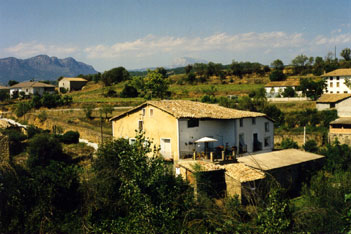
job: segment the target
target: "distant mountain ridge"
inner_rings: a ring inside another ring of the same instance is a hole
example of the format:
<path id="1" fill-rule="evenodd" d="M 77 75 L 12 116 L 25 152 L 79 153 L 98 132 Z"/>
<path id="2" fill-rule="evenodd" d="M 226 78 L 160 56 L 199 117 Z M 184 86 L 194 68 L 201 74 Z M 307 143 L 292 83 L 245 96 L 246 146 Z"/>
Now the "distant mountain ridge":
<path id="1" fill-rule="evenodd" d="M 15 80 L 20 82 L 22 81 L 34 79 L 37 80 L 56 80 L 58 77 L 63 76 L 71 77 L 76 76 L 80 74 L 94 74 L 98 72 L 92 66 L 78 61 L 71 57 L 60 59 L 56 57 L 50 57 L 46 55 L 39 55 L 34 57 L 26 59 L 18 59 L 14 57 L 11 57 L 0 59 L 0 83 L 7 84 L 8 80 Z"/>

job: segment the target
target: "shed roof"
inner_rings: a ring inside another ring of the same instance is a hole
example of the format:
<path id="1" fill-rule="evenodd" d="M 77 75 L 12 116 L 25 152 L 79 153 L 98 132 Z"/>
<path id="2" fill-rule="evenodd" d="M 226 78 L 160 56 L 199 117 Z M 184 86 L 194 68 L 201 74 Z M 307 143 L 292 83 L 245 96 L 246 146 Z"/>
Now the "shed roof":
<path id="1" fill-rule="evenodd" d="M 265 87 L 292 87 L 299 86 L 300 84 L 300 80 L 292 79 L 291 80 L 281 81 L 273 81 L 266 84 Z"/>
<path id="2" fill-rule="evenodd" d="M 350 97 L 351 97 L 351 94 L 345 93 L 341 93 L 343 94 L 324 94 L 315 102 L 320 103 L 335 103 L 341 101 Z"/>
<path id="3" fill-rule="evenodd" d="M 162 100 L 160 101 L 149 101 L 142 104 L 136 107 L 121 114 L 111 118 L 110 120 L 114 120 L 118 119 L 143 107 L 147 105 L 153 106 L 168 113 L 176 118 L 197 118 L 202 119 L 206 118 L 213 119 L 234 119 L 254 117 L 267 117 L 264 113 L 245 111 L 239 110 L 218 106 L 220 105 L 183 100 Z"/>
<path id="4" fill-rule="evenodd" d="M 254 168 L 249 167 L 242 163 L 233 163 L 221 165 L 212 163 L 213 162 L 201 161 L 188 161 L 182 160 L 178 162 L 180 166 L 181 166 L 193 172 L 194 172 L 194 168 L 196 164 L 200 166 L 200 171 L 206 171 L 225 170 L 225 173 L 229 176 L 236 180 L 240 181 L 241 183 L 251 181 L 259 180 L 265 178 L 265 173 L 261 171 Z"/>
<path id="5" fill-rule="evenodd" d="M 287 149 L 285 150 L 273 151 L 271 152 L 258 154 L 250 156 L 240 157 L 239 156 L 238 161 L 247 165 L 248 166 L 265 171 L 285 167 L 302 163 L 319 159 L 324 158 L 324 156 L 295 149 Z"/>
<path id="6" fill-rule="evenodd" d="M 40 82 L 34 81 L 35 82 L 30 81 L 28 82 L 22 82 L 14 85 L 10 87 L 10 89 L 17 88 L 23 88 L 38 87 L 38 88 L 41 87 L 54 87 L 56 86 Z"/>
<path id="7" fill-rule="evenodd" d="M 77 77 L 63 77 L 60 81 L 64 80 L 71 81 L 78 81 L 83 82 L 81 81 L 86 82 L 87 82 L 87 80 L 83 78 Z"/>
<path id="8" fill-rule="evenodd" d="M 333 71 L 323 74 L 322 77 L 337 76 L 351 76 L 351 69 L 349 68 L 347 69 L 337 69 Z"/>
<path id="9" fill-rule="evenodd" d="M 0 85 L 0 90 L 5 90 L 9 89 L 9 87 L 3 86 Z"/>
<path id="10" fill-rule="evenodd" d="M 351 125 L 351 117 L 341 117 L 343 118 L 339 118 L 329 123 L 332 125 L 337 124 L 342 124 Z"/>

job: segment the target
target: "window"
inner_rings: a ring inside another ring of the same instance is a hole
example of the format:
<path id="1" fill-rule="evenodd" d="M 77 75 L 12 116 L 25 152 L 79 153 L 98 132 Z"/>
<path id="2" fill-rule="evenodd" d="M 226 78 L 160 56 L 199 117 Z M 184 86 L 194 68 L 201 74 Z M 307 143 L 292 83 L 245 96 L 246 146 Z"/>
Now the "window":
<path id="1" fill-rule="evenodd" d="M 330 77 L 330 80 L 333 80 L 333 77 Z"/>
<path id="2" fill-rule="evenodd" d="M 270 140 L 271 142 L 270 137 L 265 137 L 264 140 L 264 147 L 266 147 L 270 146 Z"/>
<path id="3" fill-rule="evenodd" d="M 150 109 L 149 114 L 150 117 L 154 116 L 153 115 L 153 109 Z"/>
<path id="4" fill-rule="evenodd" d="M 333 91 L 330 91 L 331 94 L 333 94 Z"/>
<path id="5" fill-rule="evenodd" d="M 145 116 L 145 113 L 146 111 L 144 107 L 142 110 L 142 116 Z"/>
<path id="6" fill-rule="evenodd" d="M 338 93 L 339 93 L 339 91 L 335 92 Z"/>
<path id="7" fill-rule="evenodd" d="M 265 131 L 268 132 L 269 132 L 269 122 L 265 122 Z"/>
<path id="8" fill-rule="evenodd" d="M 348 91 L 344 91 L 344 93 L 348 93 Z"/>
<path id="9" fill-rule="evenodd" d="M 131 145 L 135 144 L 136 140 L 135 138 L 129 138 L 129 144 Z"/>
<path id="10" fill-rule="evenodd" d="M 332 88 L 333 87 L 333 83 L 330 83 L 330 87 Z"/>
<path id="11" fill-rule="evenodd" d="M 256 123 L 256 118 L 252 118 L 252 125 L 255 125 Z"/>
<path id="12" fill-rule="evenodd" d="M 240 127 L 243 127 L 243 119 L 241 119 L 239 120 L 240 124 Z"/>
<path id="13" fill-rule="evenodd" d="M 138 122 L 138 128 L 139 130 L 143 130 L 143 122 L 144 121 L 140 120 Z"/>
<path id="14" fill-rule="evenodd" d="M 337 82 L 336 85 L 336 87 L 339 87 L 339 82 Z"/>
<path id="15" fill-rule="evenodd" d="M 338 80 L 339 80 L 339 76 L 335 78 L 337 79 Z"/>
<path id="16" fill-rule="evenodd" d="M 197 119 L 189 119 L 187 122 L 188 128 L 198 127 L 199 125 L 199 120 Z"/>

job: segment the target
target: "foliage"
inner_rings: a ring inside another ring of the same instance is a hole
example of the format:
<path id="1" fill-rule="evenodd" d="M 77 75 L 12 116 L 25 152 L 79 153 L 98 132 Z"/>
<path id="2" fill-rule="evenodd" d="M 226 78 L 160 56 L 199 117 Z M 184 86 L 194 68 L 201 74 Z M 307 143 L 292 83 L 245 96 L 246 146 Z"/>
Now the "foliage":
<path id="1" fill-rule="evenodd" d="M 179 233 L 183 228 L 183 223 L 188 204 L 192 202 L 192 193 L 188 185 L 182 181 L 182 179 L 174 176 L 165 164 L 163 160 L 157 157 L 148 158 L 146 155 L 150 151 L 149 147 L 150 145 L 142 135 L 138 135 L 136 143 L 131 146 L 126 139 L 120 139 L 110 142 L 99 148 L 98 156 L 92 165 L 95 175 L 92 183 L 96 189 L 96 199 L 94 207 L 92 207 L 92 214 L 91 221 L 95 222 L 94 230 L 99 232 L 132 233 L 144 232 L 151 233 Z"/>
<path id="2" fill-rule="evenodd" d="M 9 80 L 8 82 L 8 86 L 12 86 L 19 83 L 18 81 L 13 80 Z"/>
<path id="3" fill-rule="evenodd" d="M 341 56 L 343 57 L 345 61 L 350 61 L 351 59 L 351 55 L 350 57 L 351 53 L 351 49 L 349 48 L 345 48 L 341 51 L 340 56 Z"/>
<path id="4" fill-rule="evenodd" d="M 33 125 L 28 125 L 26 130 L 27 132 L 27 138 L 30 139 L 34 137 L 34 136 L 43 132 L 43 130 Z"/>
<path id="5" fill-rule="evenodd" d="M 284 73 L 280 70 L 274 70 L 274 72 L 273 70 L 269 76 L 270 80 L 273 81 L 282 81 L 286 79 L 286 77 Z"/>
<path id="6" fill-rule="evenodd" d="M 32 99 L 31 100 L 31 106 L 34 108 L 39 109 L 40 107 L 55 108 L 59 106 L 70 105 L 72 102 L 72 97 L 67 95 L 65 96 L 60 95 L 56 93 L 44 93 L 43 96 L 37 95 L 33 95 Z"/>
<path id="7" fill-rule="evenodd" d="M 306 65 L 307 65 L 308 57 L 305 55 L 301 54 L 297 56 L 291 61 L 293 62 L 291 62 L 294 67 L 294 72 L 295 74 L 299 74 L 304 70 Z"/>
<path id="8" fill-rule="evenodd" d="M 111 88 L 109 88 L 105 94 L 104 92 L 104 96 L 107 97 L 117 97 L 118 96 L 116 91 Z"/>
<path id="9" fill-rule="evenodd" d="M 301 90 L 304 95 L 305 95 L 313 100 L 315 100 L 319 98 L 323 93 L 325 88 L 326 88 L 326 84 L 324 80 L 315 81 L 310 78 L 304 78 L 306 79 L 301 79 L 300 82 L 299 90 Z"/>
<path id="10" fill-rule="evenodd" d="M 15 112 L 17 117 L 21 117 L 25 115 L 26 113 L 30 111 L 31 107 L 30 103 L 28 102 L 19 102 L 16 106 Z"/>
<path id="11" fill-rule="evenodd" d="M 4 101 L 10 99 L 10 96 L 8 90 L 0 90 L 0 101 Z"/>
<path id="12" fill-rule="evenodd" d="M 100 112 L 103 114 L 105 114 L 105 119 L 108 119 L 108 114 L 112 114 L 113 110 L 114 110 L 113 106 L 109 105 L 104 105 L 100 108 Z"/>
<path id="13" fill-rule="evenodd" d="M 113 84 L 115 84 L 129 79 L 130 76 L 127 70 L 123 67 L 117 67 L 103 73 L 101 79 L 105 85 L 106 86 L 110 86 Z"/>
<path id="14" fill-rule="evenodd" d="M 44 110 L 42 111 L 40 111 L 39 115 L 38 113 L 38 117 L 41 123 L 42 122 L 43 122 L 47 120 L 48 115 L 46 111 Z"/>
<path id="15" fill-rule="evenodd" d="M 149 71 L 147 75 L 144 80 L 144 87 L 146 92 L 145 97 L 147 99 L 156 98 L 160 98 L 162 99 L 170 95 L 168 91 L 168 87 L 169 87 L 168 81 L 163 78 L 161 74 L 154 71 Z"/>
<path id="16" fill-rule="evenodd" d="M 306 141 L 306 142 L 303 146 L 303 148 L 305 151 L 313 153 L 317 153 L 319 149 L 318 148 L 316 141 L 311 139 L 311 140 Z"/>
<path id="17" fill-rule="evenodd" d="M 208 95 L 206 94 L 201 98 L 201 102 L 208 103 L 216 103 L 217 101 L 216 97 L 212 95 Z"/>
<path id="18" fill-rule="evenodd" d="M 283 149 L 288 149 L 293 148 L 298 149 L 298 147 L 297 142 L 296 142 L 289 138 L 284 138 L 281 142 L 280 147 Z"/>
<path id="19" fill-rule="evenodd" d="M 124 88 L 121 93 L 120 96 L 124 98 L 131 97 L 137 97 L 138 95 L 139 94 L 137 89 L 133 86 L 129 84 L 126 84 L 124 87 Z"/>
<path id="20" fill-rule="evenodd" d="M 68 90 L 66 88 L 62 87 L 60 87 L 59 90 L 60 93 L 64 94 L 68 92 Z"/>
<path id="21" fill-rule="evenodd" d="M 289 202 L 284 193 L 283 189 L 279 188 L 272 188 L 268 196 L 268 200 L 266 205 L 260 213 L 259 213 L 257 221 L 260 229 L 260 233 L 286 233 L 290 231 L 292 226 L 292 212 L 290 207 Z"/>
<path id="22" fill-rule="evenodd" d="M 23 141 L 26 139 L 26 136 L 22 133 L 20 129 L 5 129 L 1 131 L 3 132 L 2 133 L 8 136 L 9 141 L 9 145 L 10 155 L 15 155 L 22 152 L 24 145 Z"/>
<path id="23" fill-rule="evenodd" d="M 326 162 L 324 166 L 324 169 L 328 171 L 333 173 L 333 172 L 341 170 L 343 171 L 350 170 L 351 168 L 351 148 L 347 145 L 343 144 L 342 146 L 338 141 L 336 141 L 331 144 L 327 144 L 325 148 L 322 148 L 319 153 L 325 156 L 326 158 Z"/>
<path id="24" fill-rule="evenodd" d="M 75 131 L 68 131 L 66 132 L 62 135 L 60 139 L 63 143 L 68 144 L 75 144 L 79 142 L 79 138 L 80 136 L 79 132 Z"/>
<path id="25" fill-rule="evenodd" d="M 320 117 L 322 125 L 327 128 L 329 127 L 329 123 L 333 121 L 338 118 L 337 111 L 338 110 L 333 109 L 331 110 L 322 110 L 320 113 Z"/>
<path id="26" fill-rule="evenodd" d="M 284 68 L 284 63 L 279 59 L 274 60 L 271 64 L 271 67 L 276 70 L 283 70 Z"/>
<path id="27" fill-rule="evenodd" d="M 286 87 L 283 92 L 283 94 L 282 92 L 283 97 L 295 97 L 296 95 L 295 89 L 291 87 Z"/>
<path id="28" fill-rule="evenodd" d="M 86 118 L 88 119 L 92 119 L 92 113 L 95 107 L 93 104 L 85 104 L 83 107 L 83 111 L 85 115 Z"/>

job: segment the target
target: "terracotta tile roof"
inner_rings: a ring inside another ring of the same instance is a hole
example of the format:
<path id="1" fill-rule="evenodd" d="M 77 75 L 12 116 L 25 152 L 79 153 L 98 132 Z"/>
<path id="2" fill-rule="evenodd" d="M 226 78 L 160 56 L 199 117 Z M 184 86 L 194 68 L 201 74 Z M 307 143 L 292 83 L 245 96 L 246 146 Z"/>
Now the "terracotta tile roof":
<path id="1" fill-rule="evenodd" d="M 258 154 L 249 156 L 239 157 L 238 160 L 240 162 L 246 164 L 246 165 L 257 169 L 266 171 L 278 168 L 281 168 L 306 162 L 324 158 L 324 156 L 295 149 L 288 149 L 284 150 L 274 151 L 271 152 Z"/>
<path id="2" fill-rule="evenodd" d="M 258 180 L 266 178 L 265 177 L 265 173 L 259 170 L 249 167 L 242 163 L 232 163 L 223 165 L 215 164 L 211 162 L 203 161 L 188 161 L 182 160 L 177 163 L 181 166 L 185 168 L 193 172 L 194 172 L 194 168 L 196 164 L 200 166 L 200 171 L 206 171 L 225 170 L 225 173 L 232 178 L 241 182 L 241 183 L 245 182 Z"/>
<path id="3" fill-rule="evenodd" d="M 343 94 L 324 94 L 315 102 L 320 103 L 335 103 L 341 101 L 350 97 L 351 97 L 351 94 L 341 93 Z"/>
<path id="4" fill-rule="evenodd" d="M 153 106 L 168 113 L 178 119 L 181 118 L 195 118 L 202 119 L 206 118 L 213 119 L 236 119 L 254 117 L 267 117 L 264 113 L 246 111 L 238 110 L 224 107 L 214 104 L 210 104 L 198 102 L 183 100 L 163 100 L 159 101 L 149 101 L 142 104 L 134 108 L 112 118 L 109 121 L 118 119 L 143 107 L 147 105 Z"/>
<path id="5" fill-rule="evenodd" d="M 0 90 L 5 90 L 9 89 L 9 87 L 3 86 L 0 85 Z"/>
<path id="6" fill-rule="evenodd" d="M 351 125 L 351 117 L 341 117 L 343 118 L 339 118 L 329 123 L 332 125 L 337 124 L 342 124 Z"/>
<path id="7" fill-rule="evenodd" d="M 333 71 L 323 74 L 322 77 L 337 76 L 351 76 L 351 70 L 350 68 L 348 69 L 337 69 Z"/>
<path id="8" fill-rule="evenodd" d="M 300 85 L 300 81 L 298 80 L 293 79 L 295 80 L 290 79 L 292 80 L 280 81 L 273 81 L 266 84 L 265 87 L 293 87 L 298 86 Z"/>
<path id="9" fill-rule="evenodd" d="M 40 82 L 33 81 L 35 82 L 22 82 L 14 85 L 10 87 L 10 89 L 17 88 L 22 88 L 39 87 L 56 87 L 53 85 L 48 84 Z"/>
<path id="10" fill-rule="evenodd" d="M 60 81 L 64 80 L 71 81 L 82 81 L 87 82 L 87 80 L 83 78 L 77 77 L 63 77 Z"/>

